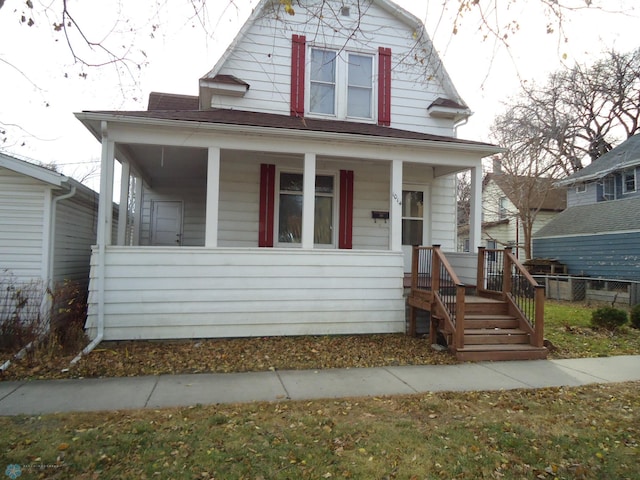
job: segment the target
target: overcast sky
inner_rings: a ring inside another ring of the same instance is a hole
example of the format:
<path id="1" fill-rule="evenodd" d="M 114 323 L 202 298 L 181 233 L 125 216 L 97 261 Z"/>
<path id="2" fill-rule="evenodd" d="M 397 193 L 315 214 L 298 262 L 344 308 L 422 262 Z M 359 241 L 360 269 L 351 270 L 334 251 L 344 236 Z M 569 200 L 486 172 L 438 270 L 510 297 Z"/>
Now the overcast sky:
<path id="1" fill-rule="evenodd" d="M 59 163 L 64 174 L 79 177 L 86 175 L 88 165 L 99 160 L 101 146 L 74 117 L 73 112 L 88 110 L 145 109 L 149 91 L 158 91 L 196 95 L 199 78 L 211 69 L 256 4 L 257 0 L 235 0 L 239 8 L 229 7 L 226 0 L 208 1 L 208 19 L 204 29 L 186 0 L 140 1 L 130 2 L 114 0 L 69 2 L 69 6 L 91 41 L 109 37 L 109 45 L 115 50 L 128 49 L 130 58 L 144 58 L 148 64 L 140 70 L 132 66 L 131 74 L 117 75 L 113 67 L 83 68 L 75 65 L 63 35 L 48 28 L 56 19 L 52 12 L 38 14 L 32 27 L 20 23 L 23 0 L 6 0 L 0 14 L 0 120 L 11 136 L 1 148 L 5 152 L 47 163 Z M 509 49 L 478 31 L 477 17 L 465 16 L 458 34 L 452 35 L 452 20 L 457 0 L 401 0 L 396 2 L 425 22 L 427 29 L 459 93 L 475 113 L 466 126 L 460 128 L 459 137 L 487 141 L 491 120 L 501 109 L 501 102 L 517 92 L 520 81 L 541 81 L 564 63 L 591 62 L 608 49 L 626 52 L 638 47 L 639 8 L 634 0 L 601 0 L 610 11 L 583 9 L 566 17 L 564 26 L 567 42 L 557 32 L 546 34 L 548 21 L 542 14 L 538 0 L 520 0 L 513 4 L 504 0 L 498 4 L 510 6 L 498 17 L 501 24 L 516 18 L 519 22 L 519 31 L 509 37 Z M 159 11 L 148 3 L 167 5 Z M 585 5 L 584 0 L 570 0 L 576 5 Z M 89 185 L 96 188 L 95 178 Z"/>

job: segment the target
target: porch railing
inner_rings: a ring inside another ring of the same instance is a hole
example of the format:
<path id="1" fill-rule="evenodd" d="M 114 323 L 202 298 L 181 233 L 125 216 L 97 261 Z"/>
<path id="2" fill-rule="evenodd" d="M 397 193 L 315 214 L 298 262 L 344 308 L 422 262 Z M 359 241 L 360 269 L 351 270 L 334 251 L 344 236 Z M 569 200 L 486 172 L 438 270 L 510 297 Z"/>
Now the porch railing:
<path id="1" fill-rule="evenodd" d="M 433 301 L 436 305 L 436 309 L 431 316 L 440 316 L 446 324 L 446 329 L 452 333 L 453 349 L 461 349 L 464 345 L 464 328 L 465 286 L 461 283 L 456 274 L 438 245 L 431 247 L 424 247 L 414 246 L 412 260 L 412 291 L 423 290 L 431 292 Z M 435 322 L 430 322 L 432 341 L 433 341 Z"/>
<path id="2" fill-rule="evenodd" d="M 526 323 L 525 327 L 532 333 L 532 345 L 542 348 L 544 339 L 544 286 L 540 285 L 514 256 L 510 248 L 499 250 L 480 247 L 478 254 L 478 270 L 477 289 L 479 294 L 484 294 L 488 296 L 503 297 L 521 314 L 517 316 Z"/>

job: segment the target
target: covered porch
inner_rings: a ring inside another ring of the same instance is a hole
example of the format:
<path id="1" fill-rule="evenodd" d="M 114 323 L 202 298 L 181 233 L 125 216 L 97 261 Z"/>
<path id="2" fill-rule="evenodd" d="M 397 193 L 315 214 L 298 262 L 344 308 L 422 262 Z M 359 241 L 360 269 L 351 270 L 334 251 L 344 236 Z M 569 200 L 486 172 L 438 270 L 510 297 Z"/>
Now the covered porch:
<path id="1" fill-rule="evenodd" d="M 107 340 L 355 333 L 405 332 L 404 273 L 410 271 L 411 245 L 439 243 L 455 249 L 455 172 L 472 171 L 472 245 L 480 241 L 481 158 L 496 151 L 494 146 L 422 135 L 416 138 L 381 137 L 350 132 L 305 131 L 250 125 L 173 121 L 91 112 L 77 115 L 102 143 L 101 188 L 97 243 L 93 250 L 88 325 L 90 335 Z M 115 197 L 119 204 L 119 221 L 114 225 L 109 200 Z M 116 161 L 122 168 L 116 180 Z"/>

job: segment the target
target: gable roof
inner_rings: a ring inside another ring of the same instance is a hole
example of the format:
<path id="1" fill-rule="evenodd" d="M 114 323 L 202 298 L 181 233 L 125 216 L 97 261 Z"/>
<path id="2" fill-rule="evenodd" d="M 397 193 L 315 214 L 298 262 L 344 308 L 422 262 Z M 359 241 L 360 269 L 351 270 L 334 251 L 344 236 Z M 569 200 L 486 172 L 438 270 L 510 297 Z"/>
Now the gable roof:
<path id="1" fill-rule="evenodd" d="M 71 179 L 62 174 L 41 166 L 1 153 L 0 154 L 0 166 L 8 169 L 17 173 L 25 175 L 56 187 L 61 187 Z"/>
<path id="2" fill-rule="evenodd" d="M 530 200 L 532 205 L 540 205 L 540 210 L 549 211 L 563 211 L 566 207 L 566 193 L 565 188 L 554 187 L 554 180 L 546 177 L 535 177 L 517 176 L 505 174 L 488 173 L 485 179 L 485 184 L 492 180 L 502 190 L 507 197 L 514 205 L 518 205 L 521 191 L 519 187 L 525 182 L 534 181 L 533 196 Z"/>
<path id="3" fill-rule="evenodd" d="M 640 165 L 640 134 L 636 134 L 625 141 L 610 151 L 601 156 L 586 167 L 562 180 L 555 183 L 558 185 L 567 185 L 600 179 L 613 172 L 619 170 Z"/>
<path id="4" fill-rule="evenodd" d="M 441 75 L 443 89 L 453 98 L 439 100 L 447 100 L 458 106 L 460 110 L 464 111 L 464 117 L 472 114 L 456 89 L 437 52 L 430 38 L 422 21 L 392 1 L 388 0 L 369 0 L 370 3 L 378 6 L 408 26 L 413 33 L 413 37 L 416 41 L 416 45 L 411 53 L 419 51 L 429 52 L 429 62 L 433 65 L 433 70 Z M 267 7 L 273 4 L 282 4 L 281 0 L 261 0 L 258 4 L 233 40 L 211 70 L 200 78 L 200 84 L 202 85 L 219 76 L 220 71 L 225 63 L 248 33 L 253 24 L 266 13 Z M 327 20 L 318 19 L 321 25 Z"/>
<path id="5" fill-rule="evenodd" d="M 634 197 L 629 199 L 603 202 L 587 205 L 583 205 L 571 207 L 557 215 L 548 223 L 534 234 L 534 238 L 611 233 L 622 231 L 629 231 L 640 230 L 640 197 Z"/>

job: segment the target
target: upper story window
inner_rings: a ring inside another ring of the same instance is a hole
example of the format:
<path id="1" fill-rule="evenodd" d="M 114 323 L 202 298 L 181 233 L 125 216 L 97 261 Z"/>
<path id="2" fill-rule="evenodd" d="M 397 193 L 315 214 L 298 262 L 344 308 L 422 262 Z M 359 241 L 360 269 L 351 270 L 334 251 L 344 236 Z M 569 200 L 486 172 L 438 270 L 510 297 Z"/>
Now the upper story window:
<path id="1" fill-rule="evenodd" d="M 615 199 L 615 179 L 612 175 L 604 178 L 603 183 L 603 196 L 604 200 L 611 200 Z"/>
<path id="2" fill-rule="evenodd" d="M 580 183 L 576 185 L 575 190 L 576 193 L 585 193 L 587 188 L 586 187 L 586 183 Z"/>
<path id="3" fill-rule="evenodd" d="M 631 193 L 635 192 L 637 187 L 636 186 L 637 182 L 636 181 L 636 169 L 631 169 L 633 170 L 628 170 L 623 172 L 622 177 L 623 194 Z"/>
<path id="4" fill-rule="evenodd" d="M 499 210 L 498 215 L 499 213 L 499 219 L 505 219 L 507 216 L 507 198 L 505 197 L 500 197 L 499 202 Z"/>
<path id="5" fill-rule="evenodd" d="M 350 52 L 344 52 L 338 55 L 337 51 L 317 48 L 311 48 L 311 54 L 309 84 L 309 113 L 331 116 L 338 118 L 347 118 L 373 120 L 374 101 L 374 64 L 372 55 L 358 54 Z"/>

